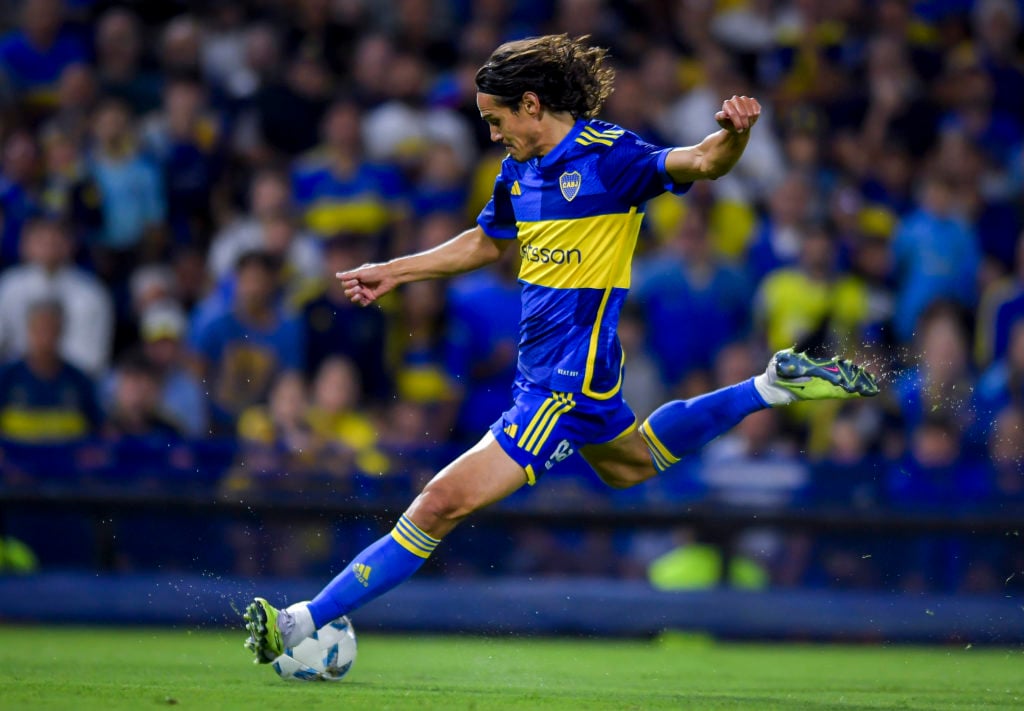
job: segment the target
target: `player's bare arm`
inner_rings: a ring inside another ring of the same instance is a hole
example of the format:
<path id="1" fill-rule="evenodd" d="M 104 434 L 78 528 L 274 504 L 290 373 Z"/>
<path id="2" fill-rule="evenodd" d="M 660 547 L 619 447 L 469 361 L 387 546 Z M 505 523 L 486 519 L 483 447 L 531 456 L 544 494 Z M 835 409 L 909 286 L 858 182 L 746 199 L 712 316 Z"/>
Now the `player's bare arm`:
<path id="1" fill-rule="evenodd" d="M 355 303 L 366 306 L 398 286 L 408 282 L 452 276 L 479 268 L 498 260 L 512 241 L 491 239 L 478 225 L 461 233 L 447 242 L 432 249 L 381 263 L 364 265 L 353 270 L 335 274 L 343 283 L 346 295 Z"/>
<path id="2" fill-rule="evenodd" d="M 743 96 L 734 96 L 723 103 L 722 108 L 714 117 L 722 129 L 708 136 L 697 145 L 675 149 L 666 157 L 665 168 L 672 179 L 680 183 L 703 179 L 715 179 L 729 172 L 741 156 L 749 140 L 750 131 L 760 116 L 761 106 L 755 98 Z"/>

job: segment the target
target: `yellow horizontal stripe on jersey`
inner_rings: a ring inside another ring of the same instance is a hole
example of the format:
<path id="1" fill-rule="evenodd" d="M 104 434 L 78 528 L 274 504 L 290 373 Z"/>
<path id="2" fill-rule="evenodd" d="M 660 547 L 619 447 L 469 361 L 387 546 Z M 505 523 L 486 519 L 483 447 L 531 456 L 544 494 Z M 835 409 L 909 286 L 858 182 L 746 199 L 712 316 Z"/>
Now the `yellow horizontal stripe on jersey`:
<path id="1" fill-rule="evenodd" d="M 60 439 L 69 439 L 83 436 L 88 432 L 89 424 L 83 414 L 76 411 L 49 409 L 21 409 L 14 407 L 9 407 L 0 412 L 0 435 L 19 441 L 40 441 Z"/>
<path id="2" fill-rule="evenodd" d="M 535 455 L 539 454 L 541 449 L 550 436 L 561 415 L 571 410 L 575 405 L 572 394 L 566 394 L 563 403 L 555 413 L 548 423 L 536 444 L 531 451 Z"/>
<path id="3" fill-rule="evenodd" d="M 517 223 L 521 261 L 519 277 L 524 282 L 541 286 L 566 289 L 579 288 L 609 289 L 614 288 L 630 288 L 630 263 L 643 215 L 634 207 L 628 212 L 569 219 L 558 219 Z"/>
<path id="4" fill-rule="evenodd" d="M 555 392 L 552 396 L 554 407 L 549 408 L 543 418 L 539 421 L 530 438 L 526 443 L 525 449 L 532 454 L 537 454 L 544 438 L 541 433 L 550 433 L 552 425 L 548 424 L 556 422 L 563 413 L 573 406 L 567 401 L 566 394 Z"/>
<path id="5" fill-rule="evenodd" d="M 534 414 L 517 443 L 518 448 L 526 449 L 526 443 L 537 426 L 540 421 L 545 417 L 545 413 L 556 404 L 555 396 L 553 395 L 544 401 Z"/>
<path id="6" fill-rule="evenodd" d="M 374 233 L 387 228 L 393 219 L 392 213 L 384 202 L 377 200 L 366 200 L 322 199 L 313 203 L 305 212 L 305 223 L 309 229 L 323 236 L 331 236 L 339 232 Z"/>

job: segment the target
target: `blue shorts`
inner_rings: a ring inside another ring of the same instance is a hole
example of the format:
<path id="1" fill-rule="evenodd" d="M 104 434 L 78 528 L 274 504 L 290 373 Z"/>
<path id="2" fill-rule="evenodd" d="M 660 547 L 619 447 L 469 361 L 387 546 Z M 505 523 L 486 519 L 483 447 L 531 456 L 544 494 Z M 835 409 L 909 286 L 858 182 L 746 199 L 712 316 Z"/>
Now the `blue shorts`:
<path id="1" fill-rule="evenodd" d="M 514 405 L 501 416 L 490 428 L 498 443 L 526 472 L 528 483 L 532 485 L 540 475 L 551 469 L 583 446 L 610 442 L 632 431 L 636 425 L 635 415 L 619 393 L 606 400 L 599 400 L 576 393 L 556 392 L 517 377 L 513 387 Z"/>

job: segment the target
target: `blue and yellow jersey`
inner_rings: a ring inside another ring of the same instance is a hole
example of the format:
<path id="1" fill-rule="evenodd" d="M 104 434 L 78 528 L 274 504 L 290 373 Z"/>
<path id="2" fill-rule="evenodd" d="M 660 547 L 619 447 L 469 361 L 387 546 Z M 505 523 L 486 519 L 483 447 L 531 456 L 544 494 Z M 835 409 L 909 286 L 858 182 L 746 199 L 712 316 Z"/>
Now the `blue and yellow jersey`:
<path id="1" fill-rule="evenodd" d="M 403 210 L 401 206 L 407 192 L 399 171 L 387 167 L 361 163 L 351 175 L 341 176 L 334 171 L 325 152 L 315 151 L 301 160 L 293 175 L 293 188 L 295 199 L 303 213 L 306 227 L 320 236 L 329 237 L 340 232 L 347 232 L 372 235 L 390 227 Z"/>
<path id="2" fill-rule="evenodd" d="M 518 370 L 525 379 L 554 391 L 580 393 L 596 399 L 607 399 L 619 392 L 624 355 L 617 334 L 618 318 L 630 284 L 630 268 L 646 201 L 664 192 L 685 193 L 691 184 L 675 184 L 665 171 L 665 159 L 670 149 L 650 145 L 631 132 L 598 120 L 578 120 L 567 136 L 548 155 L 524 162 L 505 158 L 490 201 L 476 220 L 487 236 L 498 239 L 518 239 L 522 261 L 519 276 L 522 287 Z"/>
<path id="3" fill-rule="evenodd" d="M 22 359 L 0 367 L 0 438 L 25 443 L 49 443 L 75 440 L 91 434 L 100 425 L 101 415 L 93 383 L 83 372 L 64 362 L 55 375 L 49 378 L 39 377 Z"/>

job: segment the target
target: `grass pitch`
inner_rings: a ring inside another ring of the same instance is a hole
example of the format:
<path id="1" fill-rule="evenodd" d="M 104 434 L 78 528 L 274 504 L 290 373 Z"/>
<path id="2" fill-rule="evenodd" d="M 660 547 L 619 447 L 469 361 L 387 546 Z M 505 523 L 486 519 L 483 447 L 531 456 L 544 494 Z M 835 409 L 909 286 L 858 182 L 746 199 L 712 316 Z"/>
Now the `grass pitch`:
<path id="1" fill-rule="evenodd" d="M 499 709 L 640 709 L 1024 709 L 1024 652 L 1019 649 L 879 647 L 719 644 L 681 636 L 651 642 L 494 638 L 361 636 L 358 661 L 347 679 L 339 683 L 281 682 L 269 667 L 251 665 L 239 631 L 192 631 L 144 629 L 0 628 L 0 709 L 35 710 L 204 709 L 358 709 L 362 710 Z"/>

